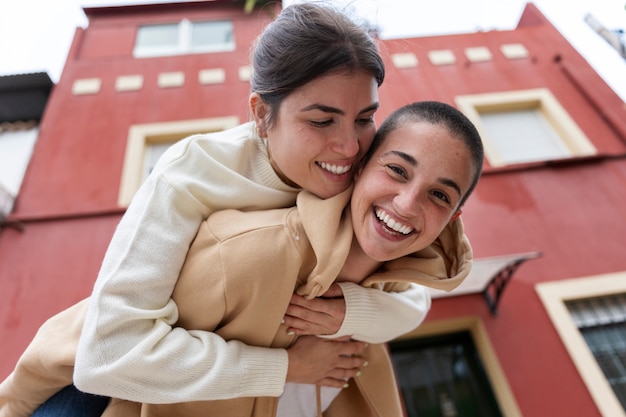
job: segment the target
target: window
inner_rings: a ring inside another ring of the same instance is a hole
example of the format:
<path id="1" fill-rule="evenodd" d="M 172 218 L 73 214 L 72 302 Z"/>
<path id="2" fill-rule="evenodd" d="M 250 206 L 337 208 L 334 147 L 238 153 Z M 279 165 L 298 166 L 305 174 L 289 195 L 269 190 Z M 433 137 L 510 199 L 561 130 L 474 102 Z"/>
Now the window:
<path id="1" fill-rule="evenodd" d="M 615 273 L 537 284 L 536 289 L 556 329 L 602 416 L 607 417 L 626 417 L 625 397 L 626 385 L 626 272 Z"/>
<path id="2" fill-rule="evenodd" d="M 568 301 L 566 305 L 576 326 L 579 330 L 623 408 L 626 410 L 626 293 L 622 294 Z"/>
<path id="3" fill-rule="evenodd" d="M 502 158 L 510 163 L 531 162 L 540 160 L 565 158 L 571 154 L 560 140 L 557 134 L 539 110 L 535 109 L 493 112 L 481 114 L 481 118 L 487 134 L 492 139 L 494 146 Z"/>
<path id="4" fill-rule="evenodd" d="M 126 207 L 141 184 L 152 170 L 160 156 L 174 143 L 183 138 L 193 134 L 214 132 L 223 130 L 239 125 L 239 118 L 229 117 L 184 121 L 157 123 L 130 126 L 129 132 L 118 201 L 119 207 Z"/>
<path id="5" fill-rule="evenodd" d="M 142 182 L 144 181 L 154 168 L 158 160 L 168 148 L 176 142 L 184 137 L 186 135 L 181 135 L 176 137 L 167 139 L 163 139 L 163 141 L 151 142 L 146 143 L 145 153 L 143 161 L 142 178 Z"/>
<path id="6" fill-rule="evenodd" d="M 467 317 L 450 320 L 429 321 L 405 335 L 389 343 L 391 356 L 405 408 L 407 417 L 426 417 L 430 416 L 459 417 L 489 417 L 493 416 L 512 417 L 520 417 L 521 414 L 480 319 L 473 317 Z"/>
<path id="7" fill-rule="evenodd" d="M 456 101 L 459 107 L 476 125 L 482 136 L 488 161 L 494 167 L 531 162 L 556 160 L 583 156 L 594 155 L 596 151 L 592 144 L 550 92 L 546 89 L 537 89 L 514 92 L 461 96 L 457 97 Z"/>
<path id="8" fill-rule="evenodd" d="M 35 122 L 30 123 L 23 123 L 19 125 L 6 124 L 7 128 L 0 127 L 0 217 L 8 215 L 12 210 L 14 201 L 18 194 L 35 145 L 38 133 L 38 128 Z"/>
<path id="9" fill-rule="evenodd" d="M 390 344 L 392 359 L 408 417 L 436 416 L 455 417 L 461 416 L 502 417 L 501 413 L 469 332 L 462 332 L 395 342 Z"/>
<path id="10" fill-rule="evenodd" d="M 235 46 L 232 21 L 202 21 L 194 22 L 184 19 L 178 23 L 151 25 L 144 25 L 139 28 L 134 51 L 134 57 L 149 57 L 199 53 L 233 51 Z"/>

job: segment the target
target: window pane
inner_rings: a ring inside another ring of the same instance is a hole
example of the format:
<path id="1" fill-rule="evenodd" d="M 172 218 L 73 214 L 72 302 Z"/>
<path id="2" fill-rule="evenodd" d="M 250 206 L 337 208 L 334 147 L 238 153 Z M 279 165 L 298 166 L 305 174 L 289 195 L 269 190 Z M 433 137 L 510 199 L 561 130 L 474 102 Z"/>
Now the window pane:
<path id="1" fill-rule="evenodd" d="M 164 56 L 178 54 L 210 52 L 231 51 L 235 49 L 232 21 L 216 21 L 190 22 L 186 19 L 176 24 L 148 25 L 140 27 L 134 52 L 136 57 L 145 57 Z"/>
<path id="2" fill-rule="evenodd" d="M 393 363 L 408 417 L 461 417 L 502 417 L 489 382 L 469 332 L 461 332 L 440 336 L 414 339 L 389 343 Z"/>
<path id="3" fill-rule="evenodd" d="M 481 119 L 490 138 L 501 158 L 508 163 L 516 163 L 558 159 L 570 156 L 570 152 L 540 111 L 536 109 L 484 113 L 480 114 Z"/>
<path id="4" fill-rule="evenodd" d="M 161 25 L 149 25 L 140 27 L 138 33 L 134 51 L 134 56 L 139 57 L 147 57 L 173 55 L 179 53 L 181 48 L 180 41 L 180 29 L 179 24 L 165 24 Z"/>
<path id="5" fill-rule="evenodd" d="M 609 296 L 570 301 L 566 303 L 568 309 L 588 346 L 622 406 L 626 410 L 626 321 L 623 314 L 626 309 L 626 294 L 617 294 Z"/>
<path id="6" fill-rule="evenodd" d="M 175 48 L 178 44 L 178 24 L 164 24 L 162 25 L 155 25 L 143 26 L 139 28 L 137 43 L 137 48 L 149 47 L 158 47 Z"/>
<path id="7" fill-rule="evenodd" d="M 158 160 L 165 152 L 175 141 L 170 142 L 165 142 L 151 143 L 147 145 L 145 150 L 144 161 L 143 179 L 144 181 L 152 171 Z"/>
<path id="8" fill-rule="evenodd" d="M 209 22 L 193 22 L 191 26 L 191 33 L 190 46 L 192 51 L 224 51 L 234 49 L 233 30 L 231 21 L 211 21 Z"/>

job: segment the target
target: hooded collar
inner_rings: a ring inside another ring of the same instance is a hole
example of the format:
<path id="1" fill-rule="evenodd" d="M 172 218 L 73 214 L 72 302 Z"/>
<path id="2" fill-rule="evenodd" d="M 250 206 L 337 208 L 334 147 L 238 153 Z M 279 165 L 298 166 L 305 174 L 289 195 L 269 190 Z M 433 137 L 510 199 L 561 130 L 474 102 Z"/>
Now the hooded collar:
<path id="1" fill-rule="evenodd" d="M 353 229 L 349 211 L 345 209 L 351 197 L 352 187 L 338 195 L 327 199 L 321 199 L 307 191 L 301 191 L 297 198 L 297 207 L 304 230 L 308 237 L 316 257 L 316 265 L 310 275 L 306 284 L 297 289 L 297 293 L 309 299 L 320 296 L 329 288 L 339 274 L 348 255 L 353 236 Z M 428 247 L 407 256 L 384 263 L 378 271 L 365 279 L 361 284 L 367 286 L 388 282 L 410 282 L 445 291 L 450 291 L 460 285 L 470 272 L 472 260 L 472 251 L 470 243 L 465 234 L 462 219 L 459 217 L 447 225 L 435 241 Z"/>

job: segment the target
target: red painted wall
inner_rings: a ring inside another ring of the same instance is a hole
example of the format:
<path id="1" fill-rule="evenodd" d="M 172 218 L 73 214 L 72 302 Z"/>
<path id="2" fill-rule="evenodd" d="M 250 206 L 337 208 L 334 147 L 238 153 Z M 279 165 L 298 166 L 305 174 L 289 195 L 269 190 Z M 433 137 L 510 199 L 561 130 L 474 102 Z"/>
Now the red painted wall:
<path id="1" fill-rule="evenodd" d="M 130 125 L 235 115 L 242 121 L 248 121 L 247 99 L 250 85 L 238 79 L 238 67 L 247 65 L 251 43 L 271 17 L 270 9 L 243 15 L 243 5 L 226 0 L 202 2 L 86 9 L 90 27 L 77 29 L 63 73 L 50 98 L 41 123 L 38 140 L 11 218 L 22 225 L 23 231 L 7 227 L 0 230 L 0 339 L 0 379 L 7 375 L 41 323 L 48 317 L 90 294 L 105 250 L 123 211 L 117 203 L 128 132 Z M 227 18 L 233 21 L 237 46 L 234 52 L 136 59 L 131 56 L 138 23 L 175 22 L 190 16 L 202 20 Z M 183 70 L 186 81 L 182 88 L 157 89 L 158 73 Z M 136 74 L 144 76 L 143 87 L 140 91 L 116 92 L 114 86 L 117 76 Z M 75 80 L 94 77 L 102 80 L 101 92 L 91 95 L 73 95 L 72 88 Z M 223 67 L 227 75 L 225 84 L 199 85 L 198 70 Z"/>
<path id="2" fill-rule="evenodd" d="M 508 169 L 494 169 L 487 162 L 482 180 L 463 211 L 466 228 L 477 258 L 538 250 L 544 257 L 523 264 L 505 291 L 498 316 L 491 316 L 480 294 L 435 300 L 428 321 L 472 315 L 481 317 L 523 416 L 600 416 L 534 290 L 537 283 L 626 270 L 626 159 L 626 117 L 623 103 L 531 3 L 515 30 L 381 41 L 388 74 L 380 93 L 382 107 L 376 119 L 380 122 L 392 110 L 414 100 L 438 100 L 453 104 L 456 95 L 540 88 L 548 88 L 597 148 L 599 157 L 558 164 L 538 164 Z M 7 227 L 0 232 L 0 358 L 0 378 L 6 376 L 43 319 L 89 294 L 106 247 L 122 212 L 116 205 L 129 125 L 135 124 L 234 115 L 247 121 L 248 84 L 237 79 L 237 69 L 248 62 L 249 45 L 270 16 L 261 12 L 246 16 L 227 0 L 189 4 L 87 9 L 89 28 L 78 29 L 62 77 L 53 92 L 41 126 L 40 136 L 12 218 L 24 223 L 23 233 Z M 229 17 L 235 22 L 237 48 L 235 52 L 158 58 L 132 59 L 132 49 L 138 22 L 175 21 L 192 14 L 198 18 Z M 103 86 L 97 95 L 73 96 L 70 90 L 75 79 L 101 77 Z M 112 87 L 118 75 L 143 74 L 145 87 L 139 91 L 118 93 Z M 223 85 L 198 85 L 197 76 L 199 69 L 225 67 L 228 81 Z M 185 71 L 185 87 L 168 89 L 155 88 L 159 72 Z M 458 59 L 454 65 L 436 66 L 429 64 L 427 51 L 450 48 Z M 487 46 L 494 56 L 491 62 L 470 63 L 464 57 L 465 47 Z M 391 64 L 391 53 L 414 52 L 419 60 L 418 68 L 398 69 Z M 522 43 L 531 54 L 528 58 L 508 60 L 499 51 L 501 44 Z"/>
<path id="3" fill-rule="evenodd" d="M 390 65 L 387 79 L 381 90 L 382 114 L 413 100 L 439 100 L 454 104 L 454 96 L 539 88 L 548 88 L 598 150 L 598 157 L 565 163 L 529 165 L 511 169 L 493 169 L 487 162 L 483 176 L 475 192 L 466 205 L 463 218 L 477 258 L 533 251 L 543 252 L 543 256 L 522 265 L 505 291 L 497 317 L 492 317 L 481 294 L 435 300 L 427 321 L 477 315 L 482 319 L 522 413 L 526 416 L 600 416 L 599 412 L 566 351 L 535 291 L 535 285 L 539 283 L 626 270 L 626 191 L 626 113 L 624 104 L 533 5 L 528 5 L 516 30 L 384 41 L 385 53 L 413 52 L 420 62 L 417 68 L 397 69 Z M 437 67 L 429 64 L 427 52 L 440 49 L 451 49 L 457 58 L 456 64 Z M 464 48 L 487 45 L 494 58 L 490 62 L 471 63 L 464 58 Z M 499 53 L 499 46 L 511 43 L 522 43 L 530 53 L 529 58 L 510 60 Z"/>

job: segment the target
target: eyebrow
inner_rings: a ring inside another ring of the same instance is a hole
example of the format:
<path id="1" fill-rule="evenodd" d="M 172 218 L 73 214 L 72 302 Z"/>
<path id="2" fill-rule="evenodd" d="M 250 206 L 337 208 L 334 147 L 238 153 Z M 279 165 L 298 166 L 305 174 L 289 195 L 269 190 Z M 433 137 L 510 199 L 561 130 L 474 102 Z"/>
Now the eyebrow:
<path id="1" fill-rule="evenodd" d="M 345 115 L 345 112 L 343 110 L 330 106 L 319 104 L 313 104 L 300 109 L 300 111 L 304 111 L 319 110 L 328 113 L 332 113 L 341 115 Z M 372 111 L 377 110 L 380 106 L 378 102 L 377 102 L 361 110 L 359 113 L 360 114 Z"/>
<path id="2" fill-rule="evenodd" d="M 437 178 L 439 182 L 452 188 L 457 192 L 460 197 L 462 194 L 461 190 L 457 183 L 454 181 L 450 179 L 443 177 Z"/>
<path id="3" fill-rule="evenodd" d="M 390 154 L 396 155 L 404 160 L 412 166 L 417 166 L 418 164 L 417 160 L 412 156 L 406 153 L 399 151 L 393 150 L 381 155 L 386 156 Z M 461 190 L 458 184 L 454 180 L 444 177 L 440 177 L 436 180 L 442 184 L 452 188 L 457 192 L 460 197 L 462 194 Z"/>

